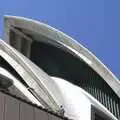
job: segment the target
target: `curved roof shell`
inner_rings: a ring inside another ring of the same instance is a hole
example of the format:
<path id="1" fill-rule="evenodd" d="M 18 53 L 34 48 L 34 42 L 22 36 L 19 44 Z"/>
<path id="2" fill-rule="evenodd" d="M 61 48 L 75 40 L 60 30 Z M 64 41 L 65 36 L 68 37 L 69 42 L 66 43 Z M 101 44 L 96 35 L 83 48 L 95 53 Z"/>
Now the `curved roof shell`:
<path id="1" fill-rule="evenodd" d="M 108 109 L 118 118 L 120 117 L 120 82 L 117 78 L 100 60 L 86 48 L 72 38 L 60 31 L 55 29 L 50 26 L 40 22 L 34 20 L 28 19 L 22 17 L 10 16 L 5 16 L 5 39 L 7 43 L 8 43 L 22 53 L 29 58 L 31 58 L 31 45 L 38 43 L 44 43 L 51 45 L 68 53 L 76 58 L 77 58 L 78 61 L 82 61 L 86 65 L 83 65 L 86 70 L 88 69 L 88 71 L 86 71 L 87 72 L 91 71 L 88 76 L 87 81 L 90 86 L 84 86 L 84 89 L 88 92 L 92 94 L 98 100 Z M 34 55 L 33 53 L 33 56 L 37 56 L 42 53 L 42 49 L 40 49 L 38 53 Z M 95 75 L 96 74 L 97 76 L 94 76 L 94 82 L 92 77 L 90 76 L 94 74 Z M 85 78 L 87 74 L 85 72 L 84 74 L 84 78 Z M 93 86 L 98 87 L 99 90 L 98 90 Z M 99 82 L 103 80 L 102 84 Z M 83 86 L 84 84 L 84 79 L 83 80 Z M 103 87 L 104 83 L 106 85 Z M 39 49 L 41 47 L 39 46 L 38 46 Z M 23 37 L 21 40 L 21 36 Z M 44 45 L 45 44 L 43 44 L 40 46 Z M 84 68 L 80 67 L 83 69 L 85 69 Z M 52 50 L 55 51 L 55 49 Z M 18 36 L 15 35 L 17 34 Z M 105 88 L 110 88 L 108 89 Z"/>
<path id="2" fill-rule="evenodd" d="M 34 64 L 28 59 L 16 50 L 7 44 L 2 40 L 0 40 L 0 57 L 1 57 L 14 69 L 26 84 L 27 85 L 26 88 L 28 88 L 29 92 L 30 92 L 35 96 L 42 106 L 43 106 L 49 109 L 54 111 L 55 112 L 59 110 L 60 104 L 56 97 L 55 96 L 59 91 L 56 86 L 55 84 L 48 75 Z"/>
<path id="3" fill-rule="evenodd" d="M 72 85 L 72 84 L 62 80 L 59 78 L 52 78 L 45 73 L 39 68 L 35 65 L 28 59 L 13 48 L 5 43 L 4 41 L 0 40 L 0 57 L 1 57 L 13 67 L 16 72 L 20 75 L 26 84 L 28 84 L 29 88 L 33 88 L 34 90 L 38 95 L 38 96 L 42 98 L 55 113 L 59 108 L 60 104 L 61 104 L 65 105 L 67 110 L 66 112 L 66 116 L 67 116 L 70 118 L 79 119 L 79 114 L 76 114 L 76 112 L 74 112 L 75 106 L 73 105 L 71 105 L 71 101 L 75 101 L 76 97 L 76 95 L 79 95 L 79 99 L 77 98 L 81 107 L 80 109 L 78 106 L 77 110 L 79 110 L 77 112 L 80 112 L 80 118 L 82 117 L 84 120 L 85 118 L 90 119 L 91 117 L 91 109 L 92 105 L 96 107 L 97 109 L 101 111 L 107 116 L 115 120 L 117 120 L 105 107 L 89 94 L 87 92 L 80 88 L 78 87 L 76 90 L 76 86 Z M 38 105 L 40 105 L 38 100 L 36 103 L 36 99 L 28 95 L 28 93 L 24 93 L 27 91 L 23 91 L 25 92 L 22 94 L 27 94 L 27 95 L 29 100 Z M 72 92 L 73 96 L 68 96 L 70 95 L 65 93 L 69 93 L 68 88 L 70 87 L 74 88 Z M 19 87 L 21 86 L 19 80 L 15 79 L 14 82 L 19 82 L 18 84 L 19 90 L 23 88 Z M 12 74 L 4 72 L 3 72 L 7 77 L 10 76 L 12 76 Z M 84 116 L 83 112 L 87 110 L 89 110 L 85 113 L 88 115 Z M 65 86 L 68 87 L 64 89 L 61 87 Z M 41 104 L 46 108 L 47 107 L 45 104 Z M 11 77 L 13 81 L 14 77 Z M 74 92 L 78 94 L 76 94 L 74 95 Z M 29 91 L 29 89 L 25 88 L 26 89 Z M 59 85 L 58 83 L 57 81 L 59 81 Z M 62 101 L 59 99 L 63 99 Z M 77 106 L 79 105 L 75 103 Z M 69 100 L 69 105 L 68 103 Z M 55 103 L 56 101 L 56 105 Z"/>
<path id="4" fill-rule="evenodd" d="M 5 40 L 7 43 L 14 42 L 11 40 L 10 42 L 10 30 L 15 28 L 19 28 L 25 30 L 26 30 L 34 36 L 34 35 L 37 36 L 42 35 L 48 37 L 46 38 L 50 38 L 50 41 L 43 41 L 46 42 L 51 43 L 57 46 L 63 47 L 64 50 L 64 47 L 68 49 L 65 50 L 67 50 L 81 59 L 86 63 L 95 71 L 102 77 L 105 81 L 113 90 L 118 96 L 120 99 L 120 82 L 116 76 L 102 63 L 99 59 L 86 48 L 72 38 L 62 32 L 61 32 L 50 26 L 40 22 L 34 20 L 28 19 L 22 17 L 10 16 L 5 16 Z M 41 41 L 43 40 L 39 39 L 37 40 Z M 29 40 L 29 37 L 28 38 Z"/>

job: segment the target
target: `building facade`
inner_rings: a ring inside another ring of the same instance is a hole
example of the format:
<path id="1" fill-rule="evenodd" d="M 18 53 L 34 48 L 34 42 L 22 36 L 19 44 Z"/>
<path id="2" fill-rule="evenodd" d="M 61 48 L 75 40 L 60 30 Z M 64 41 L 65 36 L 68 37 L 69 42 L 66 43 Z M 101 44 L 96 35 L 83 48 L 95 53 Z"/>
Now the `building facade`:
<path id="1" fill-rule="evenodd" d="M 9 87 L 9 92 L 23 98 L 27 101 L 29 101 L 61 115 L 70 118 L 68 119 L 89 120 L 115 120 L 120 119 L 120 82 L 108 68 L 94 55 L 87 49 L 70 37 L 63 33 L 43 23 L 36 21 L 20 17 L 10 16 L 5 17 L 4 37 L 5 43 L 1 39 L 0 46 L 0 60 L 1 74 L 8 77 L 13 81 L 13 85 Z"/>

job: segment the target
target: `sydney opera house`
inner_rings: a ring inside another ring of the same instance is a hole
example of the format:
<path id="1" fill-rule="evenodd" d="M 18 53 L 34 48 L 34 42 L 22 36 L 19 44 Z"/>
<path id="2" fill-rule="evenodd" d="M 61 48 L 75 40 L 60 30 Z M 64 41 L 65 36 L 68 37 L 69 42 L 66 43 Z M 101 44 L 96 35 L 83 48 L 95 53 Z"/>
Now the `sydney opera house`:
<path id="1" fill-rule="evenodd" d="M 5 16 L 4 21 L 4 40 L 0 40 L 0 85 L 1 93 L 2 94 L 8 94 L 20 98 L 34 106 L 38 107 L 43 108 L 43 110 L 51 111 L 53 116 L 56 116 L 55 120 L 70 119 L 77 120 L 120 120 L 120 82 L 112 72 L 94 55 L 86 48 L 80 44 L 72 38 L 60 31 L 45 24 L 38 21 L 33 20 L 21 17 L 11 16 Z M 39 120 L 36 118 L 31 117 L 27 119 L 27 117 L 32 114 L 28 113 L 25 120 Z M 1 120 L 7 120 L 7 111 Z M 44 120 L 54 120 L 53 118 L 44 118 Z M 11 109 L 14 109 L 10 101 L 7 106 L 11 105 Z M 24 120 L 21 116 L 20 118 L 15 120 Z M 1 117 L 2 111 L 0 106 L 0 115 Z M 9 113 L 9 116 L 12 116 L 12 113 Z M 30 108 L 25 111 L 29 112 Z M 21 109 L 21 114 L 24 114 Z M 40 117 L 41 119 L 43 114 L 42 113 Z M 1 96 L 0 94 L 0 99 L 2 99 Z"/>

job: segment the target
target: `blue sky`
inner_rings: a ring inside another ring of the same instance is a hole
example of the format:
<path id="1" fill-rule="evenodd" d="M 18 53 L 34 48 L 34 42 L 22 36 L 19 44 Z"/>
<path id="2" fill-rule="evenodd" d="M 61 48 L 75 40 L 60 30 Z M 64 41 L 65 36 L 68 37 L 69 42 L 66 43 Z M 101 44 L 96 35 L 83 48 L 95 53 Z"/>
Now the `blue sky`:
<path id="1" fill-rule="evenodd" d="M 107 65 L 110 70 L 120 79 L 120 0 L 4 0 L 0 1 L 0 37 L 3 38 L 3 16 L 6 15 L 14 15 L 26 17 L 42 21 L 64 32 L 72 37 L 88 48 L 90 50 L 106 65 Z"/>

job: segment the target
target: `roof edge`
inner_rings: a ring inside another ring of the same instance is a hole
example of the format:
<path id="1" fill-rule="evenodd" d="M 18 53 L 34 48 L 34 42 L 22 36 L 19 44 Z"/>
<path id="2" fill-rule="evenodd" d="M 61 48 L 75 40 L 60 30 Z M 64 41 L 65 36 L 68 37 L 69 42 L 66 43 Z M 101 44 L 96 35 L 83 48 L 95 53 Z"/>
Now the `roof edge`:
<path id="1" fill-rule="evenodd" d="M 5 36 L 6 42 L 10 43 L 9 42 L 9 35 L 10 27 L 12 26 L 19 27 L 24 29 L 28 29 L 28 30 L 36 32 L 37 34 L 41 34 L 50 38 L 55 42 L 62 44 L 63 46 L 73 50 L 72 52 L 81 58 L 81 55 L 80 57 L 79 53 L 86 57 L 86 58 L 92 62 L 93 63 L 89 64 L 83 59 L 84 62 L 86 63 L 102 77 L 106 82 L 113 90 L 118 96 L 120 99 L 120 82 L 118 78 L 100 61 L 95 55 L 82 45 L 78 42 L 74 40 L 74 39 L 62 32 L 48 25 L 41 22 L 30 19 L 25 18 L 23 17 L 11 16 L 7 15 L 6 17 L 5 15 Z"/>

